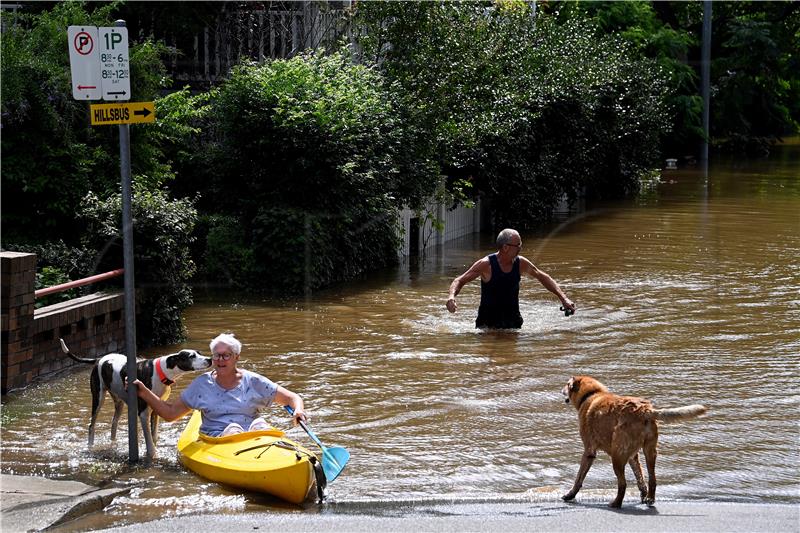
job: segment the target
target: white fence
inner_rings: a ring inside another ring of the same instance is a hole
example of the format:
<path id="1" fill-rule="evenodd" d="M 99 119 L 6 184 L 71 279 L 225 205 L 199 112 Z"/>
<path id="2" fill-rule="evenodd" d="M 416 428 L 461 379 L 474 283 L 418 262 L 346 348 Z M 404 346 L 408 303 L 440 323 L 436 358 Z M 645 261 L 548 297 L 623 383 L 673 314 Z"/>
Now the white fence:
<path id="1" fill-rule="evenodd" d="M 228 76 L 231 68 L 245 58 L 260 62 L 268 58 L 289 58 L 306 49 L 331 48 L 349 29 L 348 9 L 350 2 L 303 1 L 299 2 L 278 2 L 240 3 L 230 10 L 225 2 L 220 2 L 221 12 L 214 21 L 188 41 L 180 42 L 172 35 L 158 36 L 183 53 L 173 57 L 171 67 L 173 78 L 182 81 L 200 81 L 213 83 Z M 279 9 L 283 5 L 290 9 Z"/>
<path id="2" fill-rule="evenodd" d="M 474 207 L 469 208 L 459 204 L 452 210 L 442 204 L 430 203 L 419 213 L 406 208 L 399 212 L 398 217 L 403 239 L 403 243 L 399 253 L 401 257 L 423 254 L 427 250 L 450 241 L 481 230 L 481 205 L 480 200 L 475 200 Z M 439 231 L 434 225 L 434 218 L 444 222 L 443 231 Z"/>

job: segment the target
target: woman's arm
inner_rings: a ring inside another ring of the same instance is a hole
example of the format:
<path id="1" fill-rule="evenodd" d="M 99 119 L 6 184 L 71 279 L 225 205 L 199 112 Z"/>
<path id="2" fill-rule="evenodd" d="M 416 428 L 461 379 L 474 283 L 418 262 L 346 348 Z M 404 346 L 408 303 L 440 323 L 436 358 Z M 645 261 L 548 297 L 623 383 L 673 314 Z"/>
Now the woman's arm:
<path id="1" fill-rule="evenodd" d="M 302 398 L 295 393 L 290 391 L 284 387 L 278 386 L 274 400 L 278 404 L 291 407 L 294 413 L 294 422 L 296 425 L 299 421 L 308 422 L 308 418 L 304 410 L 304 404 Z"/>
<path id="2" fill-rule="evenodd" d="M 165 401 L 160 398 L 142 383 L 138 379 L 133 381 L 133 384 L 137 386 L 137 396 L 145 401 L 153 410 L 160 417 L 166 421 L 171 422 L 189 413 L 191 409 L 185 405 L 179 397 L 173 400 Z"/>

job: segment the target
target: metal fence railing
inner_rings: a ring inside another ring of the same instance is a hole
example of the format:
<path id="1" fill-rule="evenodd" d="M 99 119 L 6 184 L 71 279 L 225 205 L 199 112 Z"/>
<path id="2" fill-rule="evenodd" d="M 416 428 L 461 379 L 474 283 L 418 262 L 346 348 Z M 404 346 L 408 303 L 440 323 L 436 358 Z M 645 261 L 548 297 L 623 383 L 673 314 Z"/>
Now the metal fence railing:
<path id="1" fill-rule="evenodd" d="M 61 284 L 37 290 L 34 293 L 34 298 L 40 298 L 48 295 L 66 291 L 70 289 L 83 286 L 113 278 L 120 276 L 124 274 L 124 269 L 117 269 L 115 270 L 76 280 Z"/>

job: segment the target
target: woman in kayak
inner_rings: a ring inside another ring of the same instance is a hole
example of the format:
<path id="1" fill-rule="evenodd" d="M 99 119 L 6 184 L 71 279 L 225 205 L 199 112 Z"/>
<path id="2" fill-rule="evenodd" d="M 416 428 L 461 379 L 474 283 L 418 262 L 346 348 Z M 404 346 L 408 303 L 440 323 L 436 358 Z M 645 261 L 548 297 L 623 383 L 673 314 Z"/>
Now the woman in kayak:
<path id="1" fill-rule="evenodd" d="M 194 409 L 201 411 L 202 416 L 201 433 L 211 436 L 222 436 L 249 431 L 269 429 L 269 425 L 259 414 L 259 410 L 274 403 L 292 407 L 295 425 L 299 421 L 308 422 L 303 401 L 297 394 L 286 389 L 257 373 L 237 368 L 242 343 L 230 333 L 222 333 L 210 342 L 213 370 L 198 377 L 175 400 L 162 400 L 137 379 L 133 382 L 137 387 L 137 396 L 143 400 L 164 420 L 171 422 L 187 414 Z"/>

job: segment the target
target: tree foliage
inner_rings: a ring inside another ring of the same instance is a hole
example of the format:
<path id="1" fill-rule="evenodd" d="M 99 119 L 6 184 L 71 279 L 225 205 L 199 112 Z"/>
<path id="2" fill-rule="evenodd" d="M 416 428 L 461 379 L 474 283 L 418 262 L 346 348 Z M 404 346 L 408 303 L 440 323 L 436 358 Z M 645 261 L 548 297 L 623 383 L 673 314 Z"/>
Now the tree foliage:
<path id="1" fill-rule="evenodd" d="M 353 64 L 344 54 L 309 54 L 290 59 L 242 65 L 210 96 L 211 136 L 207 139 L 208 169 L 204 174 L 204 204 L 214 213 L 236 216 L 244 228 L 242 233 L 231 233 L 224 217 L 211 222 L 210 235 L 228 234 L 253 253 L 230 252 L 242 260 L 253 261 L 242 269 L 258 280 L 268 279 L 283 292 L 314 289 L 396 260 L 396 236 L 393 207 L 403 194 L 397 155 L 402 148 L 403 128 L 378 74 L 368 67 Z M 209 249 L 206 257 L 217 260 L 220 251 Z M 226 245 L 215 238 L 209 244 Z M 219 270 L 213 264 L 207 271 Z"/>
<path id="2" fill-rule="evenodd" d="M 800 48 L 800 4 L 793 2 L 725 2 L 713 4 L 712 89 L 712 135 L 720 140 L 727 148 L 738 152 L 742 150 L 763 155 L 770 144 L 783 135 L 797 132 L 800 125 L 800 61 L 797 52 Z"/>
<path id="3" fill-rule="evenodd" d="M 630 58 L 629 47 L 618 38 L 599 35 L 591 25 L 573 19 L 560 24 L 552 17 L 535 17 L 526 2 L 496 2 L 362 3 L 357 20 L 366 28 L 359 42 L 364 60 L 378 63 L 389 81 L 402 88 L 403 100 L 418 129 L 427 133 L 424 141 L 433 146 L 439 166 L 449 175 L 469 176 L 491 204 L 496 225 L 532 226 L 550 213 L 562 195 L 574 199 L 585 187 L 594 195 L 616 196 L 637 190 L 639 177 L 657 157 L 659 136 L 664 130 L 665 73 L 654 61 Z"/>
<path id="4" fill-rule="evenodd" d="M 711 134 L 713 142 L 732 150 L 763 154 L 766 147 L 783 135 L 797 132 L 800 114 L 800 65 L 796 52 L 800 45 L 800 3 L 785 1 L 754 2 L 713 2 L 711 28 Z M 551 2 L 546 9 L 564 20 L 575 17 L 591 19 L 602 32 L 618 35 L 634 46 L 633 50 L 641 56 L 655 59 L 670 75 L 668 103 L 671 134 L 661 142 L 667 152 L 694 153 L 704 138 L 702 127 L 702 102 L 699 85 L 703 7 L 701 2 L 569 2 Z"/>
<path id="5" fill-rule="evenodd" d="M 90 127 L 88 105 L 72 98 L 67 37 L 67 26 L 86 24 L 102 26 L 113 25 L 111 15 L 117 4 L 107 4 L 87 13 L 80 2 L 64 2 L 36 15 L 17 14 L 14 20 L 4 20 L 7 24 L 2 41 L 2 118 L 3 187 L 2 210 L 5 242 L 20 240 L 46 241 L 54 234 L 74 243 L 81 230 L 74 210 L 89 189 L 110 194 L 119 188 L 118 138 L 116 127 Z M 168 79 L 160 57 L 166 48 L 149 40 L 130 46 L 133 100 L 153 100 Z M 163 182 L 166 169 L 154 152 L 158 150 L 146 130 L 140 131 L 134 126 L 132 136 L 136 149 L 132 151 L 132 171 L 152 177 L 156 183 Z"/>
<path id="6" fill-rule="evenodd" d="M 2 200 L 3 248 L 37 252 L 42 283 L 56 279 L 60 272 L 74 279 L 121 267 L 122 259 L 115 239 L 121 222 L 119 148 L 117 127 L 89 127 L 88 103 L 72 99 L 67 36 L 68 25 L 112 26 L 118 3 L 106 3 L 87 13 L 84 2 L 59 2 L 34 14 L 3 15 L 4 29 L 2 41 L 2 117 L 3 191 Z M 180 92 L 156 100 L 157 125 L 131 126 L 133 177 L 141 189 L 137 201 L 141 210 L 137 226 L 137 259 L 144 267 L 137 269 L 138 305 L 138 336 L 142 344 L 176 342 L 182 335 L 180 312 L 192 301 L 187 282 L 195 268 L 187 257 L 194 214 L 191 202 L 169 200 L 163 186 L 175 177 L 171 166 L 182 158 L 188 137 L 195 133 L 190 123 L 203 112 L 202 102 Z M 170 51 L 163 45 L 146 39 L 130 45 L 132 99 L 153 100 L 170 81 L 161 58 Z M 190 221 L 180 219 L 181 210 Z"/>
<path id="7" fill-rule="evenodd" d="M 185 337 L 181 314 L 193 301 L 189 282 L 195 271 L 195 265 L 189 251 L 193 240 L 193 230 L 197 220 L 197 212 L 190 200 L 171 200 L 164 191 L 150 190 L 135 183 L 132 204 L 134 259 L 134 273 L 136 281 L 136 309 L 137 345 L 142 347 L 178 343 Z M 82 240 L 86 247 L 98 251 L 97 264 L 103 271 L 118 268 L 123 263 L 122 238 L 119 222 L 122 217 L 122 202 L 120 194 L 103 199 L 91 192 L 83 199 L 80 211 L 88 226 Z"/>

